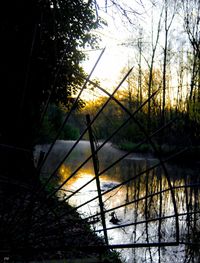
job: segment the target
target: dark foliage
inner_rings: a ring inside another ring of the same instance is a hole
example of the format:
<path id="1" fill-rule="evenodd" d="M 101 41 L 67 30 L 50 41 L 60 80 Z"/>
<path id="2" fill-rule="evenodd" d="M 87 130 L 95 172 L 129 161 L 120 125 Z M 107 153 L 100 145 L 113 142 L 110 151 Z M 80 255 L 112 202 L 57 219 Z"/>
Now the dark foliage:
<path id="1" fill-rule="evenodd" d="M 39 129 L 41 116 L 44 111 L 48 101 L 57 103 L 61 101 L 66 107 L 71 93 L 77 89 L 82 83 L 81 79 L 74 75 L 74 70 L 83 71 L 78 63 L 85 57 L 79 49 L 86 45 L 95 45 L 95 38 L 88 32 L 98 26 L 99 22 L 95 17 L 91 3 L 80 0 L 71 1 L 53 0 L 31 0 L 27 1 L 23 0 L 21 1 L 3 1 L 1 5 L 0 31 L 1 35 L 1 45 L 0 49 L 1 55 L 1 92 L 0 115 L 1 122 L 0 135 L 0 142 L 15 145 L 26 147 L 31 147 L 34 135 L 33 131 Z"/>
<path id="2" fill-rule="evenodd" d="M 49 143 L 53 142 L 59 130 L 63 123 L 64 119 L 66 116 L 66 112 L 64 111 L 59 107 L 54 104 L 50 104 L 48 108 L 48 110 L 43 121 L 39 132 L 37 137 L 35 137 L 35 139 L 34 143 L 36 144 L 40 144 Z M 77 140 L 80 135 L 79 129 L 77 128 L 75 123 L 66 123 L 60 134 L 58 139 L 65 140 Z"/>

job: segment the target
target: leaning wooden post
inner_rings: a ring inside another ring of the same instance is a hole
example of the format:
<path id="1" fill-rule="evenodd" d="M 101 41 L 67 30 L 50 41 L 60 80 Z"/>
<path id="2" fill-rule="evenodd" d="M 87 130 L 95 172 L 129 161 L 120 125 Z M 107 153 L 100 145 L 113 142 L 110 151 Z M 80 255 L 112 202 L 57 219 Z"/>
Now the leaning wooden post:
<path id="1" fill-rule="evenodd" d="M 95 149 L 94 145 L 92 129 L 90 123 L 90 115 L 88 114 L 87 113 L 86 118 L 88 129 L 90 144 L 92 155 L 93 164 L 96 181 L 97 189 L 98 193 L 99 203 L 100 208 L 101 218 L 104 234 L 104 238 L 107 245 L 108 245 L 108 239 L 106 227 L 105 215 L 104 212 L 104 206 L 101 193 L 100 182 L 99 178 L 98 163 L 97 154 L 95 154 Z"/>

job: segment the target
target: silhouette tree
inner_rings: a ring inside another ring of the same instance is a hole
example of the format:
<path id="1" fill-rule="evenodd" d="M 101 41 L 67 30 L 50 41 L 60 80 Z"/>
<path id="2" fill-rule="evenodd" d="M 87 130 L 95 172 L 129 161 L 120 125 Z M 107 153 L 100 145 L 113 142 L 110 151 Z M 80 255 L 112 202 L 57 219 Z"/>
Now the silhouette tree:
<path id="1" fill-rule="evenodd" d="M 0 116 L 1 120 L 0 137 L 0 142 L 23 147 L 29 147 L 33 141 L 34 131 L 38 129 L 41 116 L 49 102 L 68 104 L 70 93 L 74 92 L 84 81 L 74 74 L 74 70 L 84 72 L 79 63 L 84 57 L 83 53 L 79 50 L 87 45 L 96 46 L 96 38 L 89 32 L 100 24 L 100 20 L 96 18 L 92 3 L 80 0 L 71 1 L 53 0 L 33 0 L 27 1 L 23 0 L 19 3 L 16 1 L 4 1 L 1 6 L 2 13 L 1 18 L 1 28 L 0 30 L 2 38 L 1 44 L 1 79 L 2 87 L 1 91 Z"/>

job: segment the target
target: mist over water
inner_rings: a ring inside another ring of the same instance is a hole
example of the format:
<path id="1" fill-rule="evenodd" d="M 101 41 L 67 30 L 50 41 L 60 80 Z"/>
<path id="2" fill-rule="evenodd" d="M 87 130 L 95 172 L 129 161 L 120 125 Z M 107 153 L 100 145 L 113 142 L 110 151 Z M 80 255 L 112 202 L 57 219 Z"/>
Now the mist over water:
<path id="1" fill-rule="evenodd" d="M 198 262 L 198 257 L 192 249 L 183 244 L 178 246 L 168 246 L 169 242 L 176 242 L 177 232 L 177 227 L 175 213 L 175 208 L 181 215 L 178 222 L 180 238 L 180 242 L 192 242 L 194 230 L 199 231 L 199 218 L 198 214 L 192 213 L 188 216 L 186 213 L 195 211 L 199 209 L 199 200 L 198 189 L 194 187 L 187 188 L 185 185 L 192 185 L 197 178 L 195 177 L 197 170 L 190 168 L 184 168 L 174 164 L 165 164 L 165 169 L 160 165 L 153 168 L 156 164 L 159 164 L 159 160 L 150 155 L 135 154 L 131 154 L 101 175 L 101 172 L 125 154 L 108 143 L 98 153 L 98 161 L 102 196 L 103 200 L 109 244 L 133 244 L 162 243 L 166 243 L 166 246 L 160 247 L 152 247 L 148 248 L 144 247 L 123 249 L 120 250 L 122 260 L 127 263 L 138 262 L 188 262 L 189 258 L 193 258 L 193 262 Z M 76 169 L 77 171 L 71 179 L 69 179 L 59 192 L 59 198 L 71 197 L 67 200 L 71 205 L 76 207 L 98 196 L 96 184 L 95 180 L 79 191 L 79 188 L 94 178 L 94 173 L 93 164 L 91 158 L 81 169 L 77 169 L 91 154 L 89 141 L 80 141 L 59 169 L 59 182 L 63 183 Z M 80 207 L 78 211 L 83 218 L 90 217 L 91 228 L 103 237 L 103 235 L 98 198 Z M 58 163 L 76 142 L 72 141 L 58 141 L 48 159 L 43 169 L 44 177 L 53 171 Z M 46 151 L 48 146 L 37 146 L 36 152 L 42 150 Z M 173 192 L 176 202 L 174 205 L 170 183 L 173 188 Z M 104 193 L 114 187 L 115 189 L 105 194 Z M 129 180 L 129 182 L 124 185 L 120 183 Z M 113 223 L 113 217 L 118 220 Z M 91 216 L 97 214 L 97 216 L 91 217 Z M 76 190 L 76 194 L 72 195 Z"/>

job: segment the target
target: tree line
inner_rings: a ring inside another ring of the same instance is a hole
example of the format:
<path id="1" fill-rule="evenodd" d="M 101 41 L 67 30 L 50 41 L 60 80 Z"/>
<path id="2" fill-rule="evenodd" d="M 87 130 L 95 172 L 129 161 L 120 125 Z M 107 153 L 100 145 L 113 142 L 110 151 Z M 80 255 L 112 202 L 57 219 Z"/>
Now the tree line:
<path id="1" fill-rule="evenodd" d="M 98 1 L 65 1 L 57 0 L 53 1 L 45 0 L 41 1 L 33 0 L 28 3 L 24 0 L 19 4 L 14 3 L 10 9 L 8 3 L 4 2 L 2 8 L 9 11 L 7 15 L 1 17 L 1 32 L 4 40 L 1 42 L 2 66 L 3 99 L 1 105 L 1 142 L 7 142 L 24 146 L 29 146 L 37 142 L 43 142 L 51 141 L 54 136 L 66 113 L 75 101 L 73 95 L 82 85 L 86 75 L 79 62 L 86 58 L 82 50 L 87 46 L 96 47 L 98 38 L 90 31 L 104 24 L 98 15 L 99 6 Z M 174 145 L 199 144 L 199 104 L 200 63 L 199 38 L 199 2 L 186 0 L 179 1 L 161 0 L 155 3 L 151 1 L 147 14 L 151 21 L 147 28 L 138 18 L 140 14 L 134 13 L 134 19 L 138 20 L 137 24 L 132 23 L 129 12 L 125 12 L 125 7 L 118 1 L 116 6 L 117 10 L 124 10 L 123 17 L 128 20 L 132 31 L 132 37 L 122 44 L 131 47 L 132 54 L 126 68 L 122 69 L 122 75 L 129 70 L 130 65 L 134 65 L 134 69 L 116 95 L 120 102 L 127 107 L 130 112 L 133 112 L 158 89 L 157 94 L 147 103 L 137 115 L 138 121 L 142 123 L 143 128 L 149 135 L 172 119 L 176 119 L 177 126 L 173 124 L 169 134 L 166 129 L 157 139 L 156 143 Z M 105 138 L 121 123 L 128 117 L 114 102 L 110 102 L 104 111 L 103 117 L 99 117 L 96 123 L 96 129 L 99 138 Z M 76 107 L 84 110 L 73 113 L 72 123 L 67 126 L 62 134 L 61 139 L 76 139 L 81 132 L 83 125 L 85 112 L 90 110 L 83 100 L 79 100 Z M 142 139 L 144 135 L 140 128 L 132 121 L 114 140 L 119 143 L 135 143 Z M 101 106 L 106 98 L 99 98 L 93 105 L 92 114 Z M 104 6 L 105 12 L 109 12 L 110 1 L 106 1 Z"/>
<path id="2" fill-rule="evenodd" d="M 134 69 L 116 95 L 116 97 L 130 112 L 134 112 L 146 100 L 155 92 L 158 91 L 146 104 L 137 115 L 137 119 L 142 125 L 143 130 L 149 135 L 167 124 L 168 122 L 173 121 L 169 127 L 165 129 L 154 137 L 155 143 L 167 151 L 168 149 L 181 148 L 185 146 L 191 146 L 195 147 L 199 146 L 200 120 L 200 53 L 199 30 L 199 14 L 200 6 L 199 1 L 190 1 L 186 0 L 180 1 L 160 0 L 150 6 L 150 11 L 149 26 L 145 28 L 142 23 L 133 29 L 132 37 L 128 39 L 122 44 L 131 47 L 132 54 L 129 58 L 127 65 L 122 71 L 121 79 L 133 64 Z M 128 116 L 113 102 L 110 102 L 96 122 L 95 128 L 100 139 L 108 137 Z M 145 137 L 143 132 L 133 120 L 112 140 L 126 148 L 134 145 L 140 141 Z M 87 111 L 94 115 L 102 106 L 106 102 L 106 97 L 94 100 L 93 105 L 86 106 L 82 113 L 84 115 Z"/>

